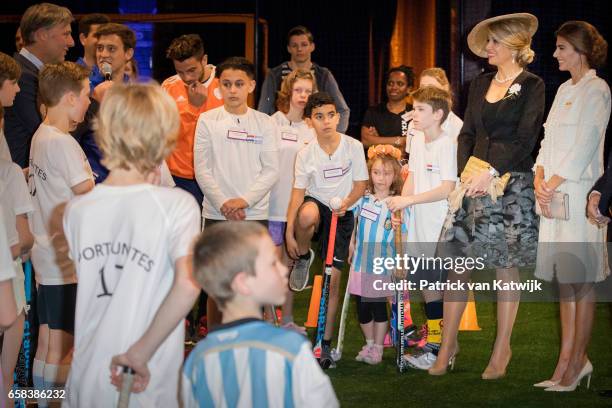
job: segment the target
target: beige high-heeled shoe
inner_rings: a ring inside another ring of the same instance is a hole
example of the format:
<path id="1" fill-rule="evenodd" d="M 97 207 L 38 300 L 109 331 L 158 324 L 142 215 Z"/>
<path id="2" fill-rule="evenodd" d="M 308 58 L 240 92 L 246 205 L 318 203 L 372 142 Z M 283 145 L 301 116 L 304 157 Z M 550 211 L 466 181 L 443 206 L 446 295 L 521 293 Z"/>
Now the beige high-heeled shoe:
<path id="1" fill-rule="evenodd" d="M 558 384 L 560 382 L 558 381 L 546 380 L 541 382 L 533 384 L 534 387 L 541 388 L 549 388 Z"/>
<path id="2" fill-rule="evenodd" d="M 508 355 L 508 360 L 503 370 L 501 371 L 494 371 L 487 369 L 489 368 L 488 366 L 482 374 L 481 377 L 484 380 L 496 380 L 505 377 L 506 373 L 507 366 L 508 366 L 512 356 L 512 351 L 510 351 Z"/>
<path id="3" fill-rule="evenodd" d="M 454 367 L 457 355 L 459 354 L 459 347 L 457 344 L 457 346 L 454 353 L 450 356 L 447 363 L 444 367 L 437 369 L 432 366 L 432 367 L 428 369 L 428 374 L 434 376 L 439 376 L 444 375 L 447 373 L 449 366 L 451 371 L 454 370 Z"/>
<path id="4" fill-rule="evenodd" d="M 590 387 L 590 382 L 593 370 L 593 366 L 589 360 L 587 361 L 581 370 L 577 377 L 572 384 L 565 386 L 558 384 L 551 387 L 545 389 L 545 391 L 560 392 L 567 392 L 574 391 L 581 382 L 582 378 L 587 377 L 587 384 L 586 388 L 589 389 Z"/>
<path id="5" fill-rule="evenodd" d="M 446 366 L 439 369 L 432 367 L 428 369 L 428 374 L 434 376 L 438 376 L 445 375 L 447 372 L 449 366 L 451 371 L 454 370 L 454 366 L 456 357 L 457 356 L 453 355 L 449 358 L 448 362 Z"/>

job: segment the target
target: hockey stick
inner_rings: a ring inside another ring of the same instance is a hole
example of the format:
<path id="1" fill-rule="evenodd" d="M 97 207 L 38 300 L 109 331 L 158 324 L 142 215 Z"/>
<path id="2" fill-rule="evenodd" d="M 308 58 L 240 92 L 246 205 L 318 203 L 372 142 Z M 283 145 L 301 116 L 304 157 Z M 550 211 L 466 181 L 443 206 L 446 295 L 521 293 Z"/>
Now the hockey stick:
<path id="1" fill-rule="evenodd" d="M 327 369 L 332 363 L 332 361 L 321 361 L 322 347 L 322 343 L 325 331 L 329 298 L 335 241 L 336 235 L 337 222 L 338 216 L 332 209 L 332 215 L 329 234 L 327 251 L 326 256 L 323 275 L 323 283 L 318 315 L 316 336 L 313 351 L 315 358 L 317 358 L 322 368 Z M 332 198 L 331 203 L 337 202 L 336 198 Z"/>
<path id="2" fill-rule="evenodd" d="M 346 323 L 346 318 L 348 310 L 350 296 L 349 289 L 350 281 L 351 277 L 349 273 L 349 275 L 346 286 L 342 307 L 341 312 L 341 317 L 338 336 L 337 344 L 336 348 L 332 349 L 332 357 L 334 361 L 338 361 L 342 358 L 343 343 L 345 331 Z"/>
<path id="3" fill-rule="evenodd" d="M 118 402 L 117 404 L 117 408 L 128 408 L 132 385 L 133 383 L 134 370 L 131 367 L 123 366 L 123 375 L 121 389 Z"/>
<path id="4" fill-rule="evenodd" d="M 266 312 L 267 314 L 271 314 L 274 326 L 278 327 L 279 325 L 278 317 L 276 313 L 276 306 L 272 304 L 268 304 L 266 308 L 267 309 Z"/>
<path id="5" fill-rule="evenodd" d="M 405 310 L 404 305 L 404 292 L 400 287 L 400 291 L 396 286 L 395 290 L 396 316 L 396 337 L 395 341 L 396 351 L 396 366 L 399 373 L 404 372 L 404 363 L 403 359 L 404 351 L 404 314 Z M 395 229 L 395 234 L 394 241 L 397 256 L 403 254 L 402 236 L 401 225 Z M 394 271 L 393 279 L 396 284 L 401 284 L 402 280 L 397 271 Z M 401 218 L 401 211 L 396 211 L 395 216 Z"/>

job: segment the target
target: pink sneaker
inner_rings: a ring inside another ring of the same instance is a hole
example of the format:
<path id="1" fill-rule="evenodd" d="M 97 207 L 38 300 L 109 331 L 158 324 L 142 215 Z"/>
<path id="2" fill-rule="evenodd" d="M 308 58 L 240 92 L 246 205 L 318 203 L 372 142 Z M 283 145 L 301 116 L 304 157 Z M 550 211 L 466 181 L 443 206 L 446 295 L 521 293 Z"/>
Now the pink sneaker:
<path id="1" fill-rule="evenodd" d="M 393 342 L 391 338 L 389 333 L 387 331 L 387 335 L 386 333 L 383 343 L 383 346 L 386 348 L 393 347 Z"/>
<path id="2" fill-rule="evenodd" d="M 382 363 L 383 347 L 374 345 L 375 346 L 370 347 L 369 352 L 364 358 L 364 362 L 371 365 L 376 365 Z"/>
<path id="3" fill-rule="evenodd" d="M 355 358 L 356 361 L 361 362 L 365 362 L 366 357 L 369 355 L 370 351 L 370 349 L 374 346 L 370 346 L 366 344 L 366 345 L 363 346 L 361 350 Z"/>

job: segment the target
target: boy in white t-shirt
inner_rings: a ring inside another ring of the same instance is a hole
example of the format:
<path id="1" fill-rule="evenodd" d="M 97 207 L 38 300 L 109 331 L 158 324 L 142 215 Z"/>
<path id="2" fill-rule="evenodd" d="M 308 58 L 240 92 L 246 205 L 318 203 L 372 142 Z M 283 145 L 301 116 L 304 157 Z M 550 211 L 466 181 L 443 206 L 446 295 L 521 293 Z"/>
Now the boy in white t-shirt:
<path id="1" fill-rule="evenodd" d="M 279 129 L 279 179 L 272 189 L 270 195 L 270 208 L 268 230 L 277 248 L 278 255 L 285 265 L 291 265 L 284 243 L 284 239 L 287 220 L 287 211 L 294 181 L 294 170 L 296 155 L 300 150 L 314 140 L 315 136 L 314 130 L 305 123 L 304 117 L 304 108 L 309 96 L 313 93 L 315 86 L 315 78 L 313 72 L 301 70 L 295 70 L 284 78 L 276 102 L 279 110 L 271 116 L 275 121 Z M 301 333 L 306 334 L 305 328 L 295 324 L 293 320 L 293 292 L 289 291 L 282 309 L 282 323 L 283 327 L 294 329 Z"/>
<path id="2" fill-rule="evenodd" d="M 13 286 L 12 281 L 15 276 L 15 272 L 12 261 L 13 257 L 11 253 L 10 244 L 4 220 L 3 211 L 0 211 L 0 333 L 5 329 L 11 326 L 17 316 L 15 298 L 13 295 Z"/>
<path id="3" fill-rule="evenodd" d="M 17 316 L 16 305 L 15 298 L 13 294 L 13 282 L 15 278 L 15 270 L 13 266 L 13 257 L 11 245 L 5 225 L 2 205 L 0 205 L 0 334 L 13 325 Z M 0 369 L 0 390 L 1 396 L 0 405 L 4 407 L 7 394 L 7 390 L 4 385 L 5 382 L 2 373 Z M 17 247 L 14 252 L 19 252 Z M 0 180 L 0 190 L 2 188 Z M 14 242 L 15 237 L 11 238 Z"/>
<path id="4" fill-rule="evenodd" d="M 40 325 L 37 349 L 33 365 L 34 388 L 40 389 L 63 385 L 68 374 L 74 327 L 74 304 L 76 296 L 76 276 L 73 263 L 61 256 L 56 245 L 60 236 L 50 229 L 50 223 L 57 207 L 76 195 L 88 192 L 94 185 L 91 169 L 83 151 L 75 139 L 69 134 L 83 119 L 89 104 L 89 73 L 86 68 L 71 62 L 45 65 L 39 75 L 39 92 L 42 104 L 46 107 L 45 119 L 33 136 L 29 160 L 29 185 L 35 210 L 31 225 L 35 240 L 31 256 L 38 288 L 37 309 Z"/>
<path id="5" fill-rule="evenodd" d="M 116 407 L 122 381 L 121 366 L 128 366 L 135 370 L 130 407 L 178 407 L 178 389 L 180 370 L 184 353 L 184 320 L 201 289 L 193 281 L 191 270 L 192 243 L 200 230 L 199 208 L 193 197 L 183 190 L 152 185 L 159 180 L 159 166 L 176 144 L 179 125 L 178 109 L 172 98 L 157 85 L 148 84 L 117 85 L 108 90 L 100 109 L 96 137 L 103 154 L 102 162 L 110 171 L 109 176 L 89 193 L 71 200 L 66 207 L 63 226 L 71 257 L 75 261 L 78 281 L 75 327 L 75 349 L 64 404 L 68 407 Z"/>
<path id="6" fill-rule="evenodd" d="M 407 247 L 408 255 L 415 257 L 434 257 L 439 237 L 448 209 L 447 198 L 455 187 L 457 176 L 457 149 L 455 140 L 441 127 L 450 112 L 451 98 L 447 91 L 431 86 L 425 86 L 412 93 L 414 104 L 414 127 L 419 130 L 411 140 L 409 166 L 410 173 L 404 184 L 402 195 L 387 199 L 387 204 L 390 210 L 395 211 L 411 206 L 411 214 L 408 222 Z M 428 370 L 436 360 L 441 341 L 441 325 L 443 314 L 442 293 L 424 289 L 425 311 L 427 319 L 427 342 L 422 349 L 415 354 L 406 356 L 406 360 L 411 367 Z M 439 280 L 439 271 L 419 270 L 416 275 L 431 281 Z"/>
<path id="7" fill-rule="evenodd" d="M 278 179 L 279 167 L 278 149 L 277 145 L 278 131 L 274 121 L 268 115 L 249 108 L 247 104 L 248 97 L 255 89 L 255 68 L 251 62 L 241 57 L 231 57 L 216 67 L 216 72 L 224 105 L 203 113 L 199 117 L 195 132 L 194 151 L 194 165 L 196 181 L 204 194 L 202 215 L 204 219 L 204 228 L 220 221 L 231 220 L 254 220 L 266 225 L 269 217 L 269 204 L 270 190 Z M 209 329 L 220 322 L 220 315 L 213 301 L 207 300 L 207 321 Z"/>
<path id="8" fill-rule="evenodd" d="M 316 140 L 298 152 L 295 165 L 295 179 L 287 214 L 287 223 L 285 237 L 288 254 L 295 262 L 290 279 L 297 283 L 293 286 L 305 286 L 314 255 L 310 248 L 312 237 L 318 237 L 321 242 L 321 258 L 325 258 L 332 212 L 329 201 L 336 196 L 342 199 L 342 206 L 336 211 L 338 218 L 330 291 L 325 331 L 319 361 L 322 367 L 327 368 L 333 364 L 330 353 L 330 347 L 339 295 L 340 273 L 347 260 L 350 241 L 354 223 L 352 208 L 365 191 L 368 178 L 368 174 L 363 147 L 359 141 L 336 131 L 339 117 L 333 98 L 328 93 L 321 92 L 310 95 L 304 113 L 307 123 L 316 131 Z"/>
<path id="9" fill-rule="evenodd" d="M 26 259 L 33 244 L 33 238 L 28 223 L 28 214 L 33 211 L 32 202 L 23 172 L 17 164 L 0 158 L 0 205 L 3 209 L 6 226 L 12 236 L 16 236 L 18 249 L 15 254 L 17 258 L 13 261 L 16 276 L 13 280 L 14 295 L 17 307 L 17 319 L 11 327 L 4 332 L 2 343 L 2 350 L 0 360 L 5 389 L 11 389 L 13 382 L 13 375 L 22 341 L 26 309 L 26 301 L 24 285 L 24 273 L 22 267 L 22 259 Z M 6 403 L 11 403 L 5 394 Z"/>

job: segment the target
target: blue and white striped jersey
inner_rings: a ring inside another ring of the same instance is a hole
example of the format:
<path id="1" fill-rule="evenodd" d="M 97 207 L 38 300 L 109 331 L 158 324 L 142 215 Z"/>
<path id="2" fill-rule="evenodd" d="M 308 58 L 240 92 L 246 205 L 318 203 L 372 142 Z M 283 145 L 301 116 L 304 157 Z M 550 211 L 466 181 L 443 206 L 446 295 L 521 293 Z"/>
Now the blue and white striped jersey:
<path id="1" fill-rule="evenodd" d="M 329 379 L 323 372 L 314 358 L 309 341 L 303 336 L 295 332 L 275 327 L 258 319 L 245 319 L 215 327 L 192 351 L 184 365 L 182 380 L 182 396 L 184 407 L 338 407 L 338 402 Z"/>
<path id="2" fill-rule="evenodd" d="M 374 258 L 392 258 L 396 256 L 395 241 L 395 232 L 392 228 L 391 221 L 391 212 L 384 201 L 379 201 L 371 194 L 367 194 L 358 200 L 353 209 L 356 219 L 355 242 L 355 246 L 351 265 L 354 271 L 369 274 L 373 273 Z M 402 232 L 406 237 L 406 224 L 409 214 L 406 208 L 403 215 L 404 219 L 402 226 Z"/>

